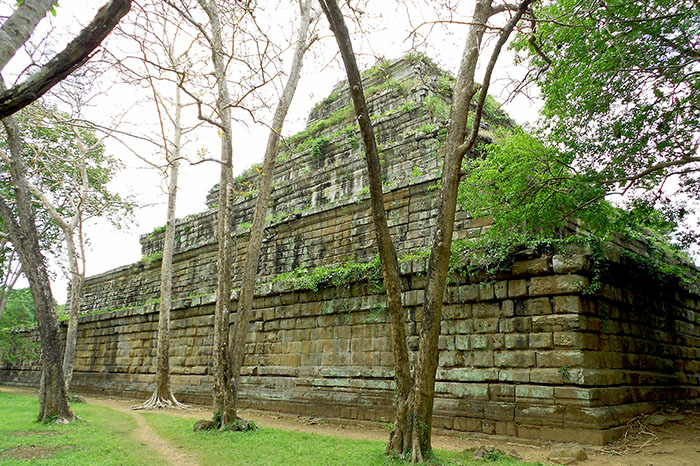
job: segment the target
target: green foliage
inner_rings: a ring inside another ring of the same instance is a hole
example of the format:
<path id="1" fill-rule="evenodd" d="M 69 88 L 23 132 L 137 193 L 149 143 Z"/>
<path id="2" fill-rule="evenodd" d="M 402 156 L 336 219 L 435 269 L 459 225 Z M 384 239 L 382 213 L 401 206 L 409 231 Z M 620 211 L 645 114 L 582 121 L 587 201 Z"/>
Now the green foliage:
<path id="1" fill-rule="evenodd" d="M 412 100 L 406 100 L 402 105 L 399 110 L 403 113 L 410 113 L 415 111 L 419 109 L 421 107 L 420 106 L 416 101 Z"/>
<path id="2" fill-rule="evenodd" d="M 238 185 L 245 184 L 245 182 L 250 183 L 249 179 L 256 176 L 259 176 L 262 171 L 262 163 L 257 163 L 252 165 L 246 169 L 233 179 L 233 184 Z"/>
<path id="3" fill-rule="evenodd" d="M 312 158 L 320 158 L 323 154 L 323 152 L 330 142 L 330 139 L 326 137 L 320 137 L 311 141 L 311 149 L 310 153 Z"/>
<path id="4" fill-rule="evenodd" d="M 486 120 L 492 124 L 506 126 L 514 126 L 513 120 L 501 109 L 501 105 L 491 96 L 487 95 L 484 102 L 483 113 Z"/>
<path id="5" fill-rule="evenodd" d="M 455 78 L 449 74 L 443 72 L 438 78 L 438 92 L 443 96 L 448 98 L 452 98 L 452 93 L 455 82 Z"/>
<path id="6" fill-rule="evenodd" d="M 315 105 L 310 113 L 314 113 L 322 109 L 326 109 L 334 102 L 339 98 L 339 91 L 334 91 L 325 98 L 320 102 Z"/>
<path id="7" fill-rule="evenodd" d="M 352 106 L 347 106 L 334 112 L 325 119 L 313 123 L 304 130 L 286 139 L 286 142 L 293 147 L 295 152 L 301 152 L 311 147 L 311 140 L 321 131 L 332 126 L 342 123 L 351 124 L 354 120 L 354 111 Z"/>
<path id="8" fill-rule="evenodd" d="M 383 289 L 383 280 L 381 266 L 378 256 L 370 262 L 360 263 L 348 260 L 343 265 L 329 266 L 321 266 L 311 269 L 300 267 L 291 272 L 281 273 L 272 278 L 270 282 L 284 282 L 296 290 L 307 290 L 318 291 L 323 288 L 334 286 L 343 287 L 353 282 L 366 281 L 379 290 Z"/>
<path id="9" fill-rule="evenodd" d="M 238 227 L 238 231 L 241 231 L 249 229 L 252 227 L 252 222 L 242 222 Z"/>
<path id="10" fill-rule="evenodd" d="M 533 3 L 533 14 L 538 19 L 536 34 L 521 32 L 514 42 L 514 48 L 537 69 L 537 80 L 544 102 L 542 128 L 549 141 L 561 149 L 581 172 L 596 173 L 608 192 L 624 190 L 628 196 L 641 198 L 650 205 L 667 207 L 674 204 L 657 192 L 670 174 L 677 174 L 678 190 L 696 198 L 700 188 L 700 180 L 697 175 L 698 163 L 690 161 L 690 157 L 697 157 L 700 128 L 700 78 L 697 39 L 700 35 L 700 8 L 695 0 L 612 0 L 582 3 L 577 0 L 549 0 Z M 687 208 L 678 197 L 677 210 Z"/>
<path id="11" fill-rule="evenodd" d="M 439 95 L 431 94 L 424 99 L 422 103 L 423 108 L 431 115 L 439 121 L 445 120 L 449 118 L 450 108 L 450 104 Z"/>
<path id="12" fill-rule="evenodd" d="M 606 261 L 602 243 L 618 236 L 642 240 L 652 248 L 650 258 L 640 258 L 640 262 L 648 261 L 647 268 L 654 266 L 657 273 L 676 280 L 684 276 L 687 270 L 681 250 L 669 242 L 667 234 L 673 230 L 673 222 L 662 213 L 649 207 L 647 203 L 629 204 L 627 209 L 615 207 L 606 200 L 604 188 L 586 173 L 578 173 L 571 166 L 571 160 L 567 155 L 547 146 L 521 129 L 498 130 L 494 143 L 483 147 L 485 157 L 474 160 L 464 167 L 467 173 L 459 187 L 459 204 L 474 217 L 492 217 L 493 223 L 478 239 L 455 241 L 461 255 L 469 255 L 468 270 L 494 272 L 507 270 L 512 262 L 513 254 L 522 249 L 547 250 L 559 248 L 571 242 L 584 243 L 591 254 L 591 285 L 582 293 L 589 294 L 598 292 Z M 580 232 L 561 239 L 564 228 Z M 666 265 L 671 257 L 673 265 Z"/>
<path id="13" fill-rule="evenodd" d="M 140 261 L 145 264 L 148 264 L 155 261 L 161 260 L 163 256 L 163 252 L 162 251 L 158 251 L 151 254 L 146 255 L 141 258 Z"/>
<path id="14" fill-rule="evenodd" d="M 627 218 L 604 199 L 605 191 L 594 181 L 584 175 L 575 175 L 570 168 L 571 158 L 545 145 L 536 138 L 517 128 L 513 130 L 497 130 L 494 143 L 484 146 L 485 157 L 471 161 L 465 168 L 467 173 L 459 187 L 459 203 L 465 210 L 475 217 L 492 216 L 494 220 L 492 231 L 497 236 L 511 236 L 533 235 L 543 237 L 551 237 L 554 233 L 573 212 L 589 228 L 593 228 L 600 237 L 627 229 Z M 578 208 L 585 203 L 586 209 Z"/>
<path id="15" fill-rule="evenodd" d="M 21 289 L 16 289 L 8 290 L 8 300 L 5 310 L 0 319 L 0 328 L 12 328 L 34 324 L 36 321 L 34 304 L 30 288 L 25 288 Z"/>

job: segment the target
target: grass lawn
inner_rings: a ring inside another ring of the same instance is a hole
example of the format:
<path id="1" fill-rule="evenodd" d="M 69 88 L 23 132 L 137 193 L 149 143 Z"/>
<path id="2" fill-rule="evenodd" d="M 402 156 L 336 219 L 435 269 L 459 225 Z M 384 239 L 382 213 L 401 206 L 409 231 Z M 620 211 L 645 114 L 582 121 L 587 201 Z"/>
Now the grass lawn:
<path id="1" fill-rule="evenodd" d="M 144 413 L 146 420 L 157 433 L 168 440 L 174 445 L 184 448 L 203 465 L 358 465 L 391 465 L 406 464 L 396 459 L 388 459 L 383 454 L 385 442 L 345 439 L 313 434 L 264 428 L 249 432 L 192 432 L 194 420 L 157 413 Z M 531 463 L 504 458 L 478 462 L 472 459 L 470 454 L 437 451 L 434 460 L 428 464 L 499 466 L 534 466 L 541 463 Z"/>
<path id="2" fill-rule="evenodd" d="M 42 465 L 142 465 L 155 466 L 168 464 L 161 454 L 133 439 L 131 434 L 137 427 L 137 421 L 128 414 L 104 407 L 74 403 L 73 410 L 82 419 L 69 425 L 43 424 L 34 422 L 38 412 L 37 396 L 0 393 L 0 466 L 33 464 Z M 384 442 L 356 440 L 265 428 L 250 432 L 192 432 L 194 420 L 162 413 L 142 412 L 144 417 L 158 435 L 203 465 L 383 465 L 405 464 L 397 459 L 386 458 L 383 454 Z M 503 457 L 479 462 L 472 459 L 470 453 L 458 453 L 437 451 L 431 465 L 534 466 L 541 463 L 529 463 Z"/>
<path id="3" fill-rule="evenodd" d="M 36 396 L 19 395 L 0 393 L 0 465 L 24 465 L 28 464 L 72 466 L 83 465 L 163 465 L 168 464 L 159 454 L 143 446 L 128 435 L 137 427 L 136 421 L 128 415 L 106 408 L 82 404 L 72 404 L 73 411 L 82 419 L 69 425 L 43 424 L 34 422 L 38 414 L 38 401 Z M 42 458 L 26 461 L 33 456 Z"/>

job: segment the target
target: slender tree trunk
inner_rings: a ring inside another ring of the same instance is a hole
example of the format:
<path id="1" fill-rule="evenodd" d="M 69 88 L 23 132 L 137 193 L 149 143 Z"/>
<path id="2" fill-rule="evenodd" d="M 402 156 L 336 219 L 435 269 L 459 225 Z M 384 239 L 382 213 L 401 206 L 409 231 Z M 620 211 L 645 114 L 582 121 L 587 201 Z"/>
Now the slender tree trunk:
<path id="1" fill-rule="evenodd" d="M 169 176 L 167 216 L 161 270 L 159 316 L 156 357 L 156 386 L 153 394 L 146 402 L 140 405 L 132 406 L 132 409 L 161 408 L 184 408 L 185 406 L 176 399 L 172 391 L 170 375 L 169 353 L 170 343 L 170 314 L 172 306 L 172 270 L 175 242 L 175 219 L 182 132 L 181 115 L 182 111 L 181 96 L 181 89 L 176 87 L 176 97 L 173 146 L 169 156 Z"/>
<path id="2" fill-rule="evenodd" d="M 0 320 L 8 304 L 10 291 L 14 289 L 14 287 L 22 272 L 21 263 L 17 266 L 14 264 L 16 251 L 12 251 L 9 261 L 9 263 L 2 287 L 0 290 Z"/>
<path id="3" fill-rule="evenodd" d="M 222 427 L 231 424 L 236 420 L 232 387 L 232 377 L 229 356 L 229 318 L 231 310 L 231 227 L 229 213 L 229 196 L 232 183 L 232 152 L 231 99 L 226 78 L 222 31 L 218 9 L 214 1 L 198 0 L 201 7 L 206 11 L 211 27 L 211 52 L 215 73 L 217 92 L 216 108 L 220 119 L 221 141 L 221 165 L 218 202 L 217 229 L 218 248 L 217 263 L 217 298 L 215 307 L 213 349 L 213 375 L 214 383 L 213 404 L 214 418 Z"/>
<path id="4" fill-rule="evenodd" d="M 82 296 L 82 291 L 84 280 L 84 274 L 79 270 L 78 259 L 75 248 L 75 243 L 73 237 L 73 232 L 64 230 L 70 271 L 71 275 L 69 314 L 69 321 L 66 336 L 66 341 L 63 359 L 63 370 L 66 387 L 66 392 L 69 392 L 72 379 L 77 343 L 77 336 L 80 304 Z"/>
<path id="5" fill-rule="evenodd" d="M 237 416 L 237 404 L 239 392 L 240 371 L 245 355 L 245 343 L 248 332 L 258 266 L 268 204 L 270 198 L 275 161 L 278 150 L 281 131 L 289 108 L 293 99 L 301 74 L 304 54 L 308 47 L 307 41 L 308 31 L 311 21 L 311 6 L 312 0 L 306 0 L 301 7 L 301 15 L 294 55 L 290 74 L 275 112 L 267 144 L 263 162 L 262 171 L 259 177 L 258 192 L 248 246 L 243 269 L 241 288 L 239 294 L 238 310 L 234 320 L 233 342 L 231 346 L 231 369 L 234 406 L 234 416 Z"/>
<path id="6" fill-rule="evenodd" d="M 0 198 L 0 213 L 18 253 L 25 275 L 30 285 L 35 306 L 42 356 L 42 380 L 39 397 L 40 412 L 38 417 L 39 421 L 54 420 L 63 423 L 71 422 L 75 417 L 69 406 L 62 369 L 59 339 L 59 328 L 45 263 L 40 248 L 26 175 L 26 169 L 22 155 L 22 144 L 20 130 L 14 118 L 8 117 L 3 120 L 10 152 L 10 169 L 17 208 L 18 220 L 14 217 L 11 210 L 4 201 Z"/>
<path id="7" fill-rule="evenodd" d="M 380 172 L 372 128 L 362 92 L 362 85 L 344 20 L 335 0 L 319 0 L 329 20 L 346 67 L 349 86 L 365 146 L 370 184 L 373 217 L 388 296 L 397 387 L 397 410 L 392 432 L 387 445 L 387 451 L 393 450 L 404 454 L 411 453 L 411 461 L 420 462 L 431 449 L 432 414 L 433 410 L 435 377 L 438 363 L 438 339 L 440 332 L 441 312 L 450 257 L 460 171 L 464 155 L 472 148 L 476 140 L 482 111 L 492 71 L 501 49 L 516 24 L 528 8 L 532 0 L 523 0 L 514 14 L 503 29 L 488 65 L 470 136 L 467 140 L 467 119 L 470 103 L 479 88 L 474 79 L 483 37 L 488 19 L 498 11 L 492 8 L 492 0 L 477 0 L 453 94 L 450 125 L 446 144 L 440 203 L 427 274 L 424 303 L 421 314 L 418 355 L 411 382 L 407 352 L 404 315 L 400 300 L 392 300 L 392 294 L 400 291 L 400 277 L 384 214 L 380 179 L 378 190 L 374 185 Z"/>

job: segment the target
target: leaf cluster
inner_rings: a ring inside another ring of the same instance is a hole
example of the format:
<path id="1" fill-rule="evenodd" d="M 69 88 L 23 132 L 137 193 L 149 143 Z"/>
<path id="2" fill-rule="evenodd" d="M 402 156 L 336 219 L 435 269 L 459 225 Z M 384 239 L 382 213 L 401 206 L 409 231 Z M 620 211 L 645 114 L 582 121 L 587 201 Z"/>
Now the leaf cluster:
<path id="1" fill-rule="evenodd" d="M 529 31 L 521 32 L 513 44 L 521 60 L 528 60 L 534 68 L 533 76 L 544 100 L 542 129 L 551 144 L 560 148 L 580 170 L 595 174 L 608 192 L 617 191 L 651 200 L 652 195 L 662 199 L 658 192 L 670 175 L 676 177 L 680 191 L 695 197 L 700 188 L 698 155 L 700 123 L 700 8 L 694 0 L 606 0 L 595 2 L 581 2 L 577 0 L 547 0 L 534 4 L 533 14 L 537 21 Z"/>

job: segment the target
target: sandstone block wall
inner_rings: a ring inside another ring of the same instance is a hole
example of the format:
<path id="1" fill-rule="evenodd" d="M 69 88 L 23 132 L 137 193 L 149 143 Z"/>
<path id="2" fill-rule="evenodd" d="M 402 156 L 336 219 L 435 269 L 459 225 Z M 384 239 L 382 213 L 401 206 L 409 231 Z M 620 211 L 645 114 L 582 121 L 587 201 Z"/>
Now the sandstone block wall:
<path id="1" fill-rule="evenodd" d="M 580 295 L 590 278 L 586 255 L 570 254 L 526 258 L 515 263 L 511 271 L 494 280 L 471 283 L 462 277 L 453 276 L 447 291 L 440 342 L 440 363 L 436 381 L 435 427 L 468 432 L 481 432 L 523 437 L 601 444 L 620 435 L 628 419 L 668 402 L 695 403 L 700 397 L 697 367 L 700 348 L 700 299 L 677 288 L 670 296 L 631 299 L 632 292 L 606 282 L 616 275 L 607 276 L 602 294 L 588 297 Z M 365 421 L 391 420 L 393 413 L 393 368 L 384 298 L 365 282 L 313 291 L 295 290 L 278 283 L 259 288 L 243 371 L 243 406 L 305 415 Z M 152 388 L 155 366 L 156 305 L 81 318 L 74 385 L 79 391 L 147 395 Z M 172 314 L 171 360 L 174 390 L 183 400 L 205 402 L 210 400 L 213 294 L 179 300 Z M 417 337 L 416 324 L 422 302 L 425 262 L 418 260 L 403 264 L 407 326 L 414 351 Z M 36 363 L 26 362 L 0 371 L 2 383 L 25 384 L 38 378 Z M 641 317 L 656 311 L 657 305 L 668 309 L 659 319 Z"/>

